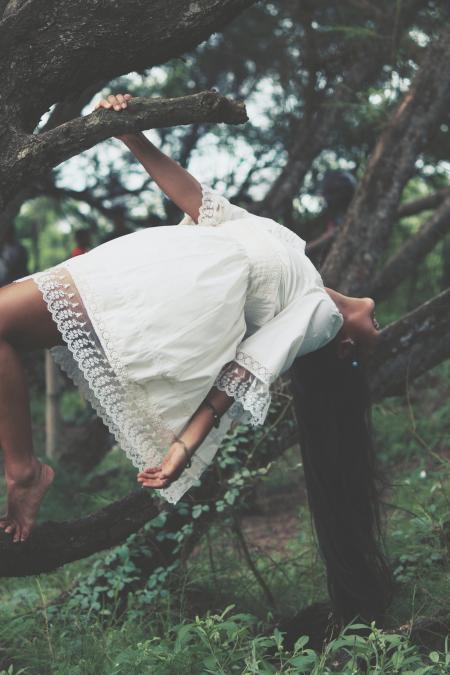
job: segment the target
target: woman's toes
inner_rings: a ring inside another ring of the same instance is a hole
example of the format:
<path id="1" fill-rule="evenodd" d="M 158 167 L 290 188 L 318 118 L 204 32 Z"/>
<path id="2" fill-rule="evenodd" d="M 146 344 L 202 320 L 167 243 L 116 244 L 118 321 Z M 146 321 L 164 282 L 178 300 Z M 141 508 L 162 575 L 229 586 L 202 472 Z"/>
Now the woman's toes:
<path id="1" fill-rule="evenodd" d="M 13 523 L 9 523 L 5 529 L 5 533 L 12 534 L 14 533 L 15 529 L 15 524 Z"/>
<path id="2" fill-rule="evenodd" d="M 22 529 L 20 537 L 20 541 L 23 542 L 28 538 L 31 532 L 31 530 L 29 529 L 23 528 L 25 529 Z"/>

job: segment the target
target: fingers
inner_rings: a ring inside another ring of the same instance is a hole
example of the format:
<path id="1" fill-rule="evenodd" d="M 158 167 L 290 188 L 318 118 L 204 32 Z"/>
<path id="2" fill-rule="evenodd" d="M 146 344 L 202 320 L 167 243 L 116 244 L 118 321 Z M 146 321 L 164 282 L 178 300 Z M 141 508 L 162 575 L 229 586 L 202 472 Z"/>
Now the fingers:
<path id="1" fill-rule="evenodd" d="M 168 477 L 155 476 L 147 479 L 141 478 L 143 479 L 138 480 L 142 487 L 149 487 L 158 489 L 162 489 L 168 487 L 172 482 L 170 478 Z"/>
<path id="2" fill-rule="evenodd" d="M 94 110 L 101 108 L 110 109 L 112 108 L 117 111 L 127 108 L 128 101 L 133 97 L 129 94 L 120 94 L 114 95 L 110 94 L 106 99 L 101 99 L 95 106 Z"/>
<path id="3" fill-rule="evenodd" d="M 163 471 L 161 466 L 156 467 L 147 468 L 137 474 L 137 482 L 141 484 L 141 487 L 150 487 L 158 489 L 162 489 L 169 486 L 172 482 L 172 478 L 167 473 Z"/>

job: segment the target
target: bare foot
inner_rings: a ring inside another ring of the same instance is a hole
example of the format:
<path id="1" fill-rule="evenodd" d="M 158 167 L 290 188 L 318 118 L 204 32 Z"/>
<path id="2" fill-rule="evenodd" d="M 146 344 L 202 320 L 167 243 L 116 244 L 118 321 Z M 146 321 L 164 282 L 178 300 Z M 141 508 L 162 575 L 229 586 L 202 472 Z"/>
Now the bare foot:
<path id="1" fill-rule="evenodd" d="M 0 520 L 0 526 L 7 533 L 13 534 L 13 542 L 25 541 L 34 526 L 43 497 L 53 481 L 54 477 L 54 470 L 49 466 L 37 460 L 33 473 L 24 479 L 13 479 L 6 477 L 8 497 L 7 515 Z"/>

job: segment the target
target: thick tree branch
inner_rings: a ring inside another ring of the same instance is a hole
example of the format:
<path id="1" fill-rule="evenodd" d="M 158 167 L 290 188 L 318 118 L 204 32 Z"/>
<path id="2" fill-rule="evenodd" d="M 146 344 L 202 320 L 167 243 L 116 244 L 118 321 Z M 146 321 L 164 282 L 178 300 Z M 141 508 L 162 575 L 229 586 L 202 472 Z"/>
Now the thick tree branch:
<path id="1" fill-rule="evenodd" d="M 421 305 L 397 321 L 384 328 L 380 344 L 370 362 L 370 377 L 373 400 L 380 400 L 386 396 L 401 395 L 405 393 L 408 384 L 431 368 L 450 357 L 450 288 Z"/>
<path id="2" fill-rule="evenodd" d="M 2 84 L 2 98 L 0 102 L 0 113 L 11 119 L 24 131 L 32 132 L 42 114 L 53 104 L 84 90 L 92 84 L 134 71 L 139 71 L 165 62 L 194 48 L 215 32 L 220 30 L 238 14 L 253 4 L 254 0 L 197 0 L 191 3 L 180 0 L 128 0 L 124 3 L 113 0 L 82 0 L 37 2 L 28 0 L 18 10 L 7 14 L 0 23 L 0 80 Z"/>
<path id="3" fill-rule="evenodd" d="M 158 506 L 157 501 L 144 490 L 140 490 L 86 517 L 74 521 L 57 523 L 53 522 L 45 523 L 37 528 L 23 545 L 13 545 L 7 535 L 0 535 L 0 576 L 24 576 L 36 573 L 49 572 L 64 564 L 86 557 L 94 553 L 118 544 L 158 514 L 162 506 Z"/>
<path id="4" fill-rule="evenodd" d="M 131 100 L 127 109 L 120 112 L 102 109 L 85 116 L 74 119 L 46 132 L 36 135 L 17 135 L 12 137 L 8 151 L 10 158 L 8 165 L 8 172 L 0 176 L 5 200 L 14 192 L 30 182 L 34 178 L 49 170 L 69 158 L 112 136 L 134 131 L 201 122 L 239 124 L 248 120 L 244 103 L 230 100 L 215 92 L 205 91 L 193 95 L 170 99 L 140 97 Z"/>
<path id="5" fill-rule="evenodd" d="M 417 233 L 410 237 L 396 253 L 388 260 L 383 268 L 376 276 L 370 287 L 370 293 L 377 301 L 385 299 L 402 280 L 414 271 L 416 266 L 433 248 L 437 243 L 450 229 L 450 195 L 429 219 L 422 224 Z"/>

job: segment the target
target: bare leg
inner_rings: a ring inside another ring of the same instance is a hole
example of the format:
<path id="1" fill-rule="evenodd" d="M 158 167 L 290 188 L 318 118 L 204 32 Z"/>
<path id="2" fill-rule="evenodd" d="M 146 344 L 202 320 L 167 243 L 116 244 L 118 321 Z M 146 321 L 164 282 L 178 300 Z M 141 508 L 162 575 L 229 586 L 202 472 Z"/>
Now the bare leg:
<path id="1" fill-rule="evenodd" d="M 13 534 L 14 542 L 26 540 L 33 526 L 43 497 L 54 477 L 53 469 L 39 461 L 34 454 L 27 377 L 23 367 L 21 352 L 64 344 L 39 290 L 33 280 L 27 280 L 0 288 L 0 445 L 4 452 L 5 475 L 8 493 L 8 508 L 6 516 L 0 521 L 0 526 L 7 532 Z"/>

